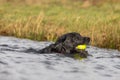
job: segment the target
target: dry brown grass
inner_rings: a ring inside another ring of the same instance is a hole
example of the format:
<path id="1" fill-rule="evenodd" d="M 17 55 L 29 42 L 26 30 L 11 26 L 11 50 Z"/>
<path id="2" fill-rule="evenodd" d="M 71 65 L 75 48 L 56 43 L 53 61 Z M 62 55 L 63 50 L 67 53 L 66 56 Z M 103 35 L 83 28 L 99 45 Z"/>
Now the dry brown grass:
<path id="1" fill-rule="evenodd" d="M 31 16 L 27 19 L 19 19 L 14 22 L 6 24 L 3 20 L 3 22 L 1 22 L 0 33 L 1 35 L 14 36 L 22 38 L 27 38 L 35 40 L 55 40 L 57 37 L 58 36 L 62 35 L 65 31 L 65 28 L 63 27 L 59 28 L 56 26 L 52 25 L 48 25 L 48 24 L 43 26 L 43 23 L 42 22 L 44 18 L 44 14 L 42 13 L 40 13 L 39 16 Z"/>
<path id="2" fill-rule="evenodd" d="M 9 23 L 7 24 L 4 22 L 0 22 L 2 23 L 1 26 L 5 26 L 0 28 L 0 34 L 3 35 L 15 36 L 21 38 L 27 38 L 35 40 L 56 40 L 56 38 L 67 32 L 71 32 L 71 29 L 63 27 L 58 27 L 53 24 L 43 24 L 44 17 L 45 17 L 43 13 L 40 13 L 39 16 L 33 17 L 32 16 L 27 19 L 23 19 L 17 20 L 13 23 Z M 91 43 L 92 45 L 106 48 L 115 48 L 120 50 L 120 26 L 118 25 L 113 26 L 112 24 L 106 25 L 108 24 L 104 24 L 104 25 L 98 27 L 97 25 L 95 26 L 89 27 L 91 28 L 81 30 L 81 32 L 79 31 L 76 32 L 80 32 L 83 36 L 87 36 L 91 37 Z M 77 31 L 77 28 L 76 29 Z"/>

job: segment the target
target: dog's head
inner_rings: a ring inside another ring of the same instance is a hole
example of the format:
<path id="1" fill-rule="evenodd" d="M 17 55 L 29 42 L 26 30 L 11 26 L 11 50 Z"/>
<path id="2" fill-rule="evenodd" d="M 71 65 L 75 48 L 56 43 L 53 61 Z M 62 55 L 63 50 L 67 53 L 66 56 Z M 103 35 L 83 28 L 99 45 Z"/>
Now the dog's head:
<path id="1" fill-rule="evenodd" d="M 78 33 L 72 32 L 73 33 L 69 33 L 64 36 L 64 44 L 68 45 L 72 47 L 76 47 L 77 45 L 88 44 L 89 44 L 90 40 L 90 38 L 88 37 L 84 37 L 82 36 Z"/>
<path id="2" fill-rule="evenodd" d="M 84 45 L 89 44 L 90 40 L 90 38 L 88 37 L 84 37 L 79 34 L 80 33 L 71 32 L 73 33 L 69 33 L 65 34 L 58 38 L 55 44 L 58 46 L 56 47 L 59 52 L 68 53 L 70 53 L 73 57 L 74 55 L 74 53 L 78 52 L 78 54 L 82 57 L 87 57 L 88 53 L 86 52 L 88 51 L 82 50 L 79 51 L 78 49 L 75 48 L 79 45 L 86 44 Z M 61 47 L 63 50 L 64 51 L 61 51 Z"/>

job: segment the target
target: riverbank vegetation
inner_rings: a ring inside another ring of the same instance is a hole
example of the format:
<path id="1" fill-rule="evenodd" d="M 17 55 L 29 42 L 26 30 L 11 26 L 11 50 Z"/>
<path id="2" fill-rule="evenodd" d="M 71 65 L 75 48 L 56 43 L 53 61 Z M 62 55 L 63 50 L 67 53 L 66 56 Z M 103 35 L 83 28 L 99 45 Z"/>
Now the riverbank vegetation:
<path id="1" fill-rule="evenodd" d="M 40 40 L 38 41 L 45 40 L 49 40 L 54 41 L 58 37 L 63 34 L 69 32 L 77 32 L 81 34 L 82 35 L 91 37 L 91 44 L 95 46 L 106 48 L 109 48 L 116 49 L 120 50 L 120 1 L 118 0 L 101 0 L 97 3 L 96 0 L 57 0 L 31 0 L 0 0 L 0 35 L 9 36 L 13 36 L 21 38 L 26 38 L 34 40 Z"/>

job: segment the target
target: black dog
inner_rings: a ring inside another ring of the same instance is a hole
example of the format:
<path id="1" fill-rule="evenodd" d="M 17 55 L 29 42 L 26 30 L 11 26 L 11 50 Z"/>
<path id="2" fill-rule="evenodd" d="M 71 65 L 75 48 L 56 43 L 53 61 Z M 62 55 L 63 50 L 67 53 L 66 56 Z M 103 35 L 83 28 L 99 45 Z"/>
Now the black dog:
<path id="1" fill-rule="evenodd" d="M 39 51 L 38 52 L 42 54 L 47 53 L 61 53 L 67 56 L 72 57 L 74 56 L 74 54 L 78 53 L 80 56 L 81 57 L 85 58 L 89 55 L 87 51 L 83 50 L 77 50 L 76 47 L 77 45 L 84 44 L 88 44 L 90 42 L 90 38 L 88 37 L 84 37 L 79 34 L 80 33 L 73 32 L 72 33 L 68 33 L 63 35 L 57 39 L 57 41 L 53 44 L 50 45 Z"/>

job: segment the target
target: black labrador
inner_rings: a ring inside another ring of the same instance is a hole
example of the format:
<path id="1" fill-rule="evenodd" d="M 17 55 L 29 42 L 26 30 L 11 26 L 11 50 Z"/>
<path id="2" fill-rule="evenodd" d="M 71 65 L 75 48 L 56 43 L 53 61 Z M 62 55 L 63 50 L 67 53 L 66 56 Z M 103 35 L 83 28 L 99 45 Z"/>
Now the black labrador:
<path id="1" fill-rule="evenodd" d="M 69 33 L 65 34 L 58 38 L 56 42 L 55 43 L 50 45 L 46 47 L 41 50 L 37 51 L 42 54 L 47 53 L 61 53 L 67 56 L 71 57 L 75 56 L 73 55 L 76 54 L 76 53 L 80 55 L 78 56 L 85 58 L 89 55 L 87 51 L 83 50 L 80 50 L 76 49 L 76 46 L 82 44 L 89 44 L 90 40 L 90 38 L 88 37 L 84 37 L 80 35 L 81 34 L 74 32 Z"/>

